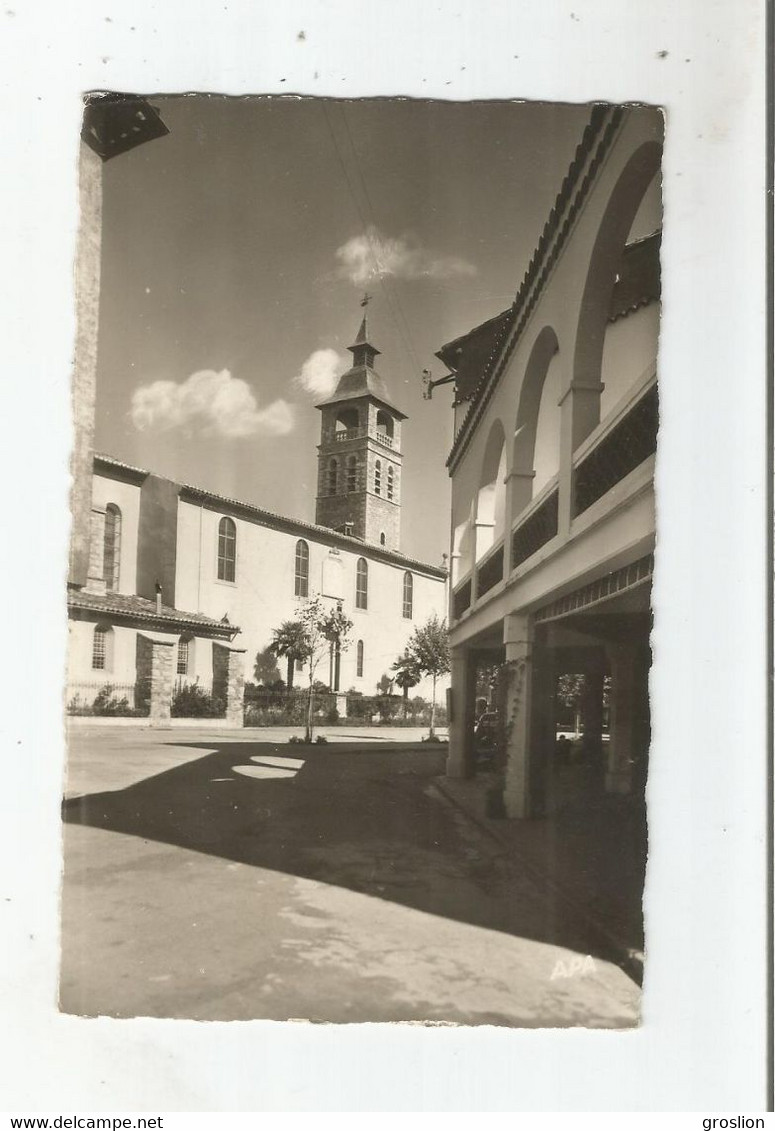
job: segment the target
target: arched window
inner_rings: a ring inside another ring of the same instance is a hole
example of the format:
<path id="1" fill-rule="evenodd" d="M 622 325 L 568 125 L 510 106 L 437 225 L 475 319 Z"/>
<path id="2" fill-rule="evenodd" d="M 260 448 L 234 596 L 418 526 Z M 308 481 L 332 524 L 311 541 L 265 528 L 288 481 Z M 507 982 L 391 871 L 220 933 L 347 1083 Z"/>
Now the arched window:
<path id="1" fill-rule="evenodd" d="M 375 463 L 374 480 L 374 491 L 376 495 L 381 495 L 382 471 L 382 467 L 381 462 L 378 458 Z"/>
<path id="2" fill-rule="evenodd" d="M 190 635 L 180 636 L 178 643 L 176 670 L 177 675 L 188 675 L 191 656 L 190 649 Z"/>
<path id="3" fill-rule="evenodd" d="M 298 540 L 296 544 L 295 557 L 295 583 L 294 588 L 295 596 L 304 598 L 308 597 L 309 569 L 309 547 L 305 540 Z"/>
<path id="4" fill-rule="evenodd" d="M 386 536 L 384 531 L 383 531 L 381 532 L 380 533 L 379 539 L 380 541 L 380 545 L 385 546 L 386 544 Z"/>
<path id="5" fill-rule="evenodd" d="M 356 492 L 357 486 L 357 461 L 355 455 L 348 456 L 347 465 L 347 489 L 348 493 Z"/>
<path id="6" fill-rule="evenodd" d="M 389 465 L 387 471 L 387 496 L 388 500 L 392 500 L 394 495 L 394 469 L 392 465 Z"/>
<path id="7" fill-rule="evenodd" d="M 112 643 L 113 631 L 110 626 L 97 624 L 94 629 L 92 655 L 92 670 L 110 671 L 112 666 Z"/>
<path id="8" fill-rule="evenodd" d="M 413 613 L 413 575 L 409 572 L 405 572 L 403 580 L 403 617 L 406 619 L 412 619 Z"/>
<path id="9" fill-rule="evenodd" d="M 364 645 L 363 640 L 357 640 L 356 657 L 356 676 L 359 678 L 363 676 L 364 666 Z"/>
<path id="10" fill-rule="evenodd" d="M 121 534 L 121 511 L 115 504 L 110 503 L 106 506 L 103 547 L 103 575 L 108 591 L 117 590 L 119 586 Z"/>
<path id="11" fill-rule="evenodd" d="M 332 458 L 329 463 L 328 472 L 328 493 L 334 496 L 337 492 L 337 460 Z"/>
<path id="12" fill-rule="evenodd" d="M 364 558 L 359 558 L 357 562 L 356 571 L 356 608 L 365 610 L 368 606 L 368 565 Z"/>
<path id="13" fill-rule="evenodd" d="M 217 575 L 218 579 L 230 582 L 235 582 L 236 548 L 236 525 L 231 518 L 225 517 L 220 520 L 218 531 L 218 560 Z"/>

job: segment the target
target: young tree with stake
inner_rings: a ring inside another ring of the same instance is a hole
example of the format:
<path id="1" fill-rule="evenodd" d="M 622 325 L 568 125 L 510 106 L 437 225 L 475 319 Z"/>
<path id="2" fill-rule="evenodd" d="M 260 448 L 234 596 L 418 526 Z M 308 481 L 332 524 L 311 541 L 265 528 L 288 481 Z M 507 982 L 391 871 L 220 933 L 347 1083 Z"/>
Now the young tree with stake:
<path id="1" fill-rule="evenodd" d="M 446 621 L 441 619 L 434 613 L 423 626 L 416 628 L 407 646 L 405 654 L 420 675 L 432 677 L 432 696 L 429 738 L 435 738 L 436 687 L 437 679 L 450 671 L 450 655 L 448 633 Z"/>
<path id="2" fill-rule="evenodd" d="M 333 645 L 343 652 L 349 647 L 349 635 L 354 623 L 336 606 L 332 608 L 326 606 L 321 596 L 314 595 L 300 608 L 296 622 L 288 622 L 275 631 L 275 639 L 290 623 L 294 624 L 294 656 L 307 666 L 308 682 L 305 742 L 311 742 L 313 735 L 315 676 L 321 660 L 328 656 Z"/>

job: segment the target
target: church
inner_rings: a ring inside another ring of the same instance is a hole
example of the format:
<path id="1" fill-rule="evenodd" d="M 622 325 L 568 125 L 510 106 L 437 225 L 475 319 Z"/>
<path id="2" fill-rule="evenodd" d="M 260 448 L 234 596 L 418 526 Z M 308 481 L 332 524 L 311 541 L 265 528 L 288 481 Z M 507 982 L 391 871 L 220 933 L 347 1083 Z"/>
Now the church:
<path id="1" fill-rule="evenodd" d="M 413 631 L 433 614 L 445 617 L 447 569 L 411 559 L 401 553 L 402 429 L 406 419 L 374 365 L 379 350 L 371 343 L 365 313 L 352 346 L 352 366 L 340 377 L 334 393 L 317 407 L 321 414 L 315 523 L 278 515 L 198 486 L 176 482 L 102 454 L 93 457 L 87 566 L 83 583 L 68 585 L 69 647 L 67 702 L 71 714 L 91 714 L 98 695 L 120 705 L 117 712 L 161 722 L 169 718 L 173 689 L 193 683 L 224 703 L 227 724 L 242 726 L 244 681 L 252 679 L 255 656 L 269 645 L 274 629 L 296 617 L 302 603 L 317 593 L 353 621 L 349 648 L 334 652 L 320 677 L 337 696 L 339 715 L 347 713 L 347 690 L 374 696 L 378 682 L 404 650 Z M 425 696 L 429 688 L 422 682 L 414 693 Z"/>

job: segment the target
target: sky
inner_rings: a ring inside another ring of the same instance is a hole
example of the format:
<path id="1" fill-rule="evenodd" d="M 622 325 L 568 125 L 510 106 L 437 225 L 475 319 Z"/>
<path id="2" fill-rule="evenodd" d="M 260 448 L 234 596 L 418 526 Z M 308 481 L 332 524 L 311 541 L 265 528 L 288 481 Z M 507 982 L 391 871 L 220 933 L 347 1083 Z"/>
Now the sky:
<path id="1" fill-rule="evenodd" d="M 537 103 L 452 103 L 397 100 L 243 99 L 199 96 L 152 98 L 171 133 L 104 164 L 103 243 L 95 448 L 129 463 L 305 521 L 314 521 L 320 415 L 315 407 L 347 367 L 367 291 L 370 337 L 382 355 L 375 360 L 396 404 L 409 415 L 403 430 L 402 551 L 421 560 L 439 564 L 448 547 L 450 484 L 445 462 L 452 440 L 451 388 L 439 388 L 429 403 L 422 398 L 422 369 L 439 378 L 447 371 L 434 354 L 440 346 L 505 308 L 513 300 L 588 118 L 588 107 Z"/>

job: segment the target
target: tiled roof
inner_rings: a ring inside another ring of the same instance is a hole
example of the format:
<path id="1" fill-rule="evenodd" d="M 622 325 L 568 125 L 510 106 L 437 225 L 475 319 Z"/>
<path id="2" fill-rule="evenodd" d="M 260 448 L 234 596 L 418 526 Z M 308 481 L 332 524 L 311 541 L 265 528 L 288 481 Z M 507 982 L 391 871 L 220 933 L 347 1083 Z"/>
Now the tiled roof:
<path id="1" fill-rule="evenodd" d="M 354 366 L 340 377 L 335 392 L 329 397 L 315 406 L 318 408 L 344 401 L 351 400 L 366 396 L 370 396 L 389 407 L 396 415 L 404 419 L 406 415 L 396 407 L 391 398 L 384 380 L 372 367 L 364 364 Z"/>
<path id="2" fill-rule="evenodd" d="M 467 333 L 442 346 L 435 354 L 455 373 L 455 402 L 460 403 L 471 399 L 482 370 L 490 355 L 497 338 L 510 316 L 511 307 L 475 327 Z"/>
<path id="3" fill-rule="evenodd" d="M 660 256 L 661 232 L 657 231 L 645 237 L 631 242 L 625 247 L 616 282 L 614 286 L 609 314 L 609 321 L 615 321 L 640 308 L 660 298 Z"/>
<path id="4" fill-rule="evenodd" d="M 168 627 L 179 627 L 205 629 L 208 633 L 229 638 L 240 631 L 238 626 L 215 620 L 202 614 L 185 612 L 164 605 L 159 612 L 155 602 L 138 596 L 112 592 L 104 594 L 93 593 L 80 590 L 73 590 L 68 593 L 68 608 L 75 610 L 131 619 Z"/>
<path id="5" fill-rule="evenodd" d="M 119 460 L 114 457 L 100 453 L 95 453 L 94 457 L 95 461 L 108 464 L 115 468 L 121 469 L 143 477 L 149 474 L 148 470 L 139 468 Z"/>
<path id="6" fill-rule="evenodd" d="M 617 279 L 613 291 L 608 321 L 615 321 L 660 298 L 660 266 L 659 255 L 661 232 L 657 231 L 626 245 Z M 478 380 L 495 344 L 511 315 L 509 308 L 441 347 L 436 354 L 455 374 L 455 403 L 461 403 L 470 400 L 474 394 Z"/>

